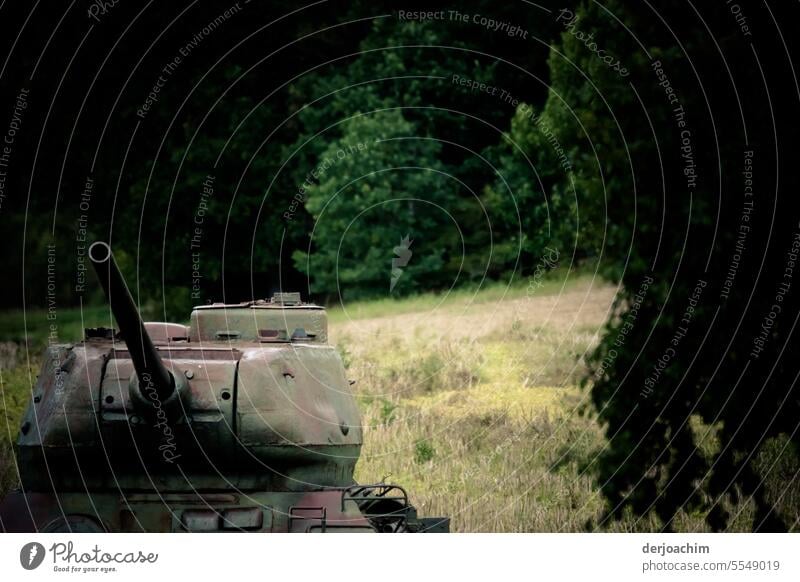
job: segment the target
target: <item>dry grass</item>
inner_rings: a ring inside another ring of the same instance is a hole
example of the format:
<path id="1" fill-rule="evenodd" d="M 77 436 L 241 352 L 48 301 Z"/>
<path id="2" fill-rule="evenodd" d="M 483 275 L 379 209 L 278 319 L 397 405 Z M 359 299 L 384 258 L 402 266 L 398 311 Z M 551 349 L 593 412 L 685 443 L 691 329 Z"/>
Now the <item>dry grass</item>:
<path id="1" fill-rule="evenodd" d="M 356 475 L 361 482 L 385 479 L 405 485 L 422 514 L 451 516 L 454 531 L 581 531 L 592 528 L 605 507 L 591 478 L 590 465 L 603 443 L 601 431 L 591 419 L 578 414 L 585 396 L 576 385 L 585 371 L 583 358 L 593 347 L 614 299 L 614 289 L 584 278 L 563 288 L 553 285 L 542 293 L 464 306 L 443 304 L 423 312 L 395 314 L 337 322 L 331 330 L 332 341 L 343 348 L 364 414 L 365 444 Z"/>
<path id="2" fill-rule="evenodd" d="M 455 532 L 616 531 L 660 531 L 660 525 L 652 518 L 629 517 L 617 522 L 601 523 L 605 505 L 592 473 L 593 463 L 607 442 L 591 414 L 581 414 L 589 394 L 577 387 L 586 373 L 585 357 L 597 343 L 615 297 L 615 289 L 581 276 L 564 286 L 550 284 L 535 294 L 464 304 L 463 296 L 456 301 L 416 301 L 424 310 L 411 313 L 406 305 L 396 313 L 389 308 L 376 318 L 374 308 L 348 310 L 360 319 L 334 318 L 331 340 L 343 350 L 351 379 L 362 407 L 365 442 L 356 477 L 361 482 L 388 481 L 404 485 L 422 515 L 449 515 Z M 679 514 L 673 525 L 680 531 L 706 531 L 703 516 Z M 748 531 L 752 523 L 752 507 L 744 503 L 731 511 L 737 516 L 730 530 Z"/>

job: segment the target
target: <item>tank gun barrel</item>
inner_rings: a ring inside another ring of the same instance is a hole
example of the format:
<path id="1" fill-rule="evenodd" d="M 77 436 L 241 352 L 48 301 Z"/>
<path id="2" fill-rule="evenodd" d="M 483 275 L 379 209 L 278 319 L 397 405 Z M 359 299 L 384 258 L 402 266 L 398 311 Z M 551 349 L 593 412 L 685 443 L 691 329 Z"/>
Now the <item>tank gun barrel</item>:
<path id="1" fill-rule="evenodd" d="M 175 380 L 162 361 L 146 330 L 140 315 L 108 244 L 99 240 L 89 247 L 88 254 L 103 288 L 120 331 L 125 341 L 139 381 L 140 392 L 148 397 L 153 388 L 163 403 L 175 392 Z"/>

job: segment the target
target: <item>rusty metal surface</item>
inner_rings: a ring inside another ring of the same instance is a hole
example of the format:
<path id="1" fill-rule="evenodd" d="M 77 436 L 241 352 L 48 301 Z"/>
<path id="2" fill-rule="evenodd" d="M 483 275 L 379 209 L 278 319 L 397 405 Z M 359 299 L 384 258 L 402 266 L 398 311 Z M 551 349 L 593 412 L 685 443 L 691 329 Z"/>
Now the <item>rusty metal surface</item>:
<path id="1" fill-rule="evenodd" d="M 290 339 L 297 329 L 303 330 L 308 337 L 306 341 L 316 343 L 327 343 L 328 335 L 328 325 L 327 314 L 321 307 L 314 305 L 303 305 L 283 306 L 266 303 L 262 304 L 253 303 L 233 306 L 217 306 L 213 305 L 196 309 L 192 312 L 190 326 L 190 342 L 204 344 L 208 342 L 227 341 L 256 341 L 268 330 L 275 330 Z"/>
<path id="2" fill-rule="evenodd" d="M 321 308 L 301 304 L 293 294 L 279 300 L 195 309 L 189 327 L 162 322 L 142 324 L 142 330 L 155 336 L 148 356 L 159 361 L 142 363 L 143 352 L 134 354 L 113 330 L 90 330 L 82 343 L 49 347 L 21 425 L 16 447 L 22 487 L 0 503 L 0 527 L 5 531 L 275 531 L 280 532 L 387 531 L 424 531 L 404 491 L 401 497 L 390 497 L 391 486 L 356 486 L 352 477 L 362 444 L 361 418 L 339 355 L 327 342 L 327 317 Z M 159 392 L 146 390 L 148 369 L 162 369 L 172 384 Z M 264 330 L 278 330 L 278 334 L 264 342 Z"/>
<path id="3" fill-rule="evenodd" d="M 188 341 L 190 331 L 188 326 L 180 324 L 165 322 L 146 322 L 144 327 L 154 343 L 166 343 Z"/>

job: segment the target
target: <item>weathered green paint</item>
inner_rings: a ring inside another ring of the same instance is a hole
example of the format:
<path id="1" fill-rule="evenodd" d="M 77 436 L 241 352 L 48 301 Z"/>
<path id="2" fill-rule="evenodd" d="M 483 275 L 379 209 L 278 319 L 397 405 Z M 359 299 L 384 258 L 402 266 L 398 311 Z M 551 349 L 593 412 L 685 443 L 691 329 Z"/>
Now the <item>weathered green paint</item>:
<path id="1" fill-rule="evenodd" d="M 175 381 L 163 403 L 147 385 L 149 367 L 137 373 L 128 345 L 109 330 L 87 330 L 86 341 L 49 347 L 16 444 L 23 490 L 11 494 L 0 506 L 0 524 L 8 531 L 54 530 L 161 531 L 419 531 L 434 524 L 417 518 L 404 493 L 395 499 L 384 488 L 353 491 L 353 472 L 363 441 L 358 409 L 338 353 L 327 342 L 327 317 L 322 307 L 299 303 L 293 297 L 289 305 L 278 301 L 196 307 L 188 327 L 163 323 L 143 324 L 159 358 Z M 131 325 L 135 326 L 139 314 L 127 314 Z M 380 504 L 372 502 L 377 494 L 387 495 Z"/>

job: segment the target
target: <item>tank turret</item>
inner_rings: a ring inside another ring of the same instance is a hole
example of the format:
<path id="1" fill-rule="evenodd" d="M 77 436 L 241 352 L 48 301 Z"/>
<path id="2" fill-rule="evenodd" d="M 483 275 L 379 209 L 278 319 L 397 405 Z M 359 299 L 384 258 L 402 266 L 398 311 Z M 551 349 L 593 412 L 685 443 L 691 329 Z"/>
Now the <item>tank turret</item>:
<path id="1" fill-rule="evenodd" d="M 177 531 L 368 532 L 447 531 L 446 518 L 418 518 L 406 492 L 395 484 L 359 485 L 352 478 L 363 440 L 359 411 L 338 352 L 328 342 L 327 316 L 323 307 L 303 302 L 297 293 L 276 293 L 271 299 L 195 307 L 188 323 L 143 322 L 107 243 L 99 242 L 88 251 L 120 332 L 109 328 L 87 329 L 83 342 L 48 346 L 29 406 L 24 414 L 16 447 L 21 487 L 0 503 L 0 529 L 7 531 Z"/>

